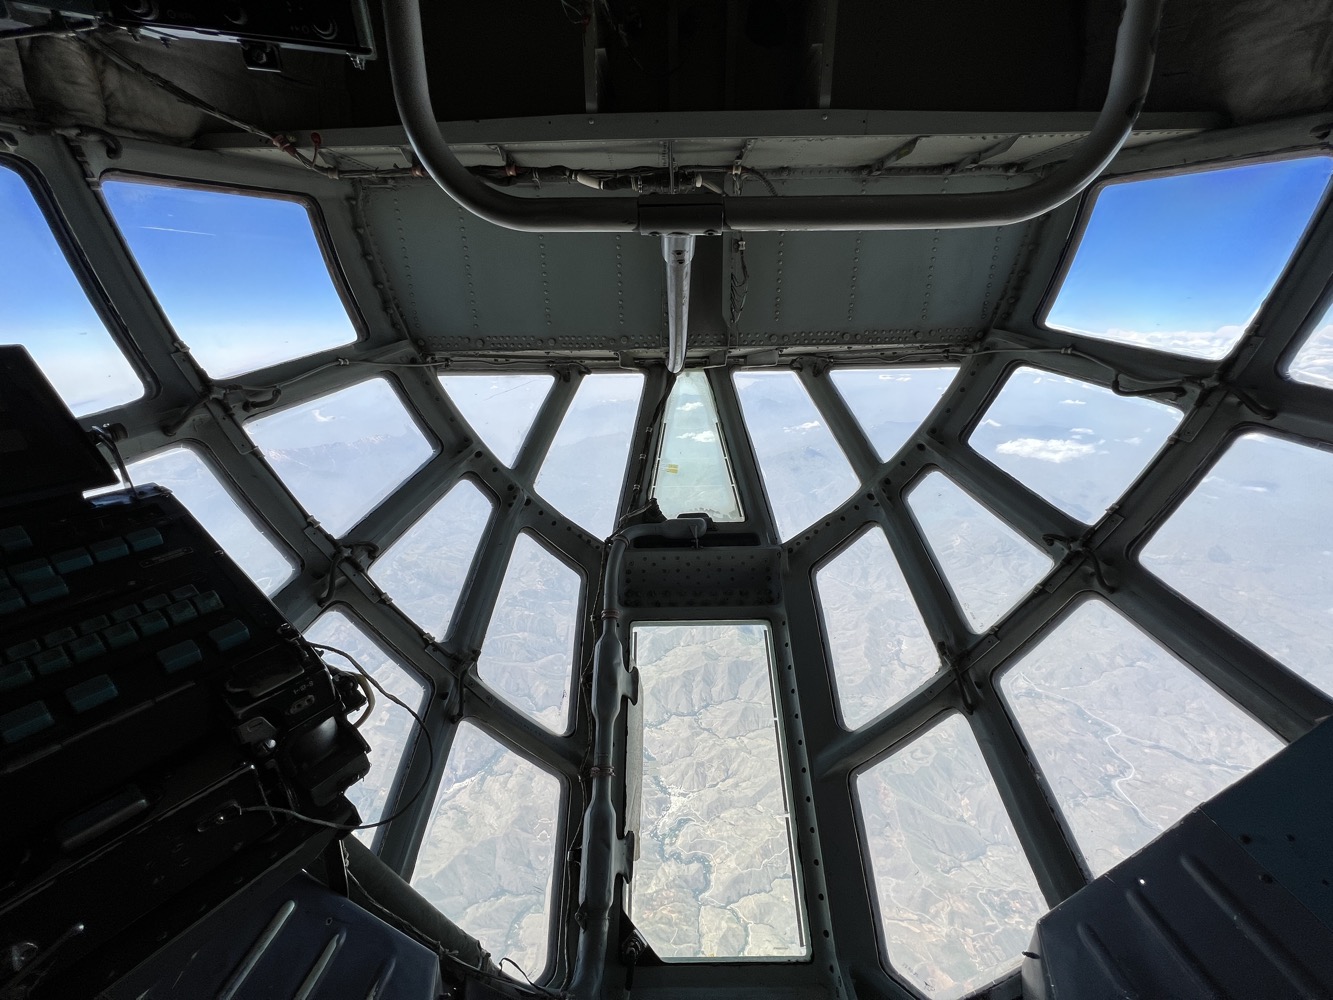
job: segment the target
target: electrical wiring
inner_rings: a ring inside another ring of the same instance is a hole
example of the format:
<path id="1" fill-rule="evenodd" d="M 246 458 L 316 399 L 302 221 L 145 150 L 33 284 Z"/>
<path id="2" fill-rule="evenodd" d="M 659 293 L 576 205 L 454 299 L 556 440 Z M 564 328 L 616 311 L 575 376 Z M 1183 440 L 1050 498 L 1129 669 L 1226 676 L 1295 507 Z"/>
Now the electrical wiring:
<path id="1" fill-rule="evenodd" d="M 286 815 L 307 823 L 345 832 L 377 828 L 392 823 L 408 811 L 425 792 L 431 780 L 428 772 L 416 790 L 389 816 L 372 823 L 354 824 L 339 824 L 308 816 L 295 810 L 274 806 L 250 806 L 238 807 L 235 811 L 239 814 L 258 812 Z M 406 711 L 413 719 L 426 741 L 428 758 L 434 759 L 434 747 L 429 731 L 420 715 L 406 703 L 383 687 L 350 653 L 336 647 L 317 643 L 307 643 L 314 649 L 334 653 L 344 658 L 363 677 L 386 698 Z"/>

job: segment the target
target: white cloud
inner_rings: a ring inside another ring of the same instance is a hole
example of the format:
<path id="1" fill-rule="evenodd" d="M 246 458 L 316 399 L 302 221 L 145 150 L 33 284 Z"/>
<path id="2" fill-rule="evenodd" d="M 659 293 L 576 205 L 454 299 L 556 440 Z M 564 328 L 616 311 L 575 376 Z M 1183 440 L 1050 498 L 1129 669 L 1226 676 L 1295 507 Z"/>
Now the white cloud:
<path id="1" fill-rule="evenodd" d="M 1115 328 L 1099 331 L 1071 328 L 1072 332 L 1121 343 L 1126 343 L 1196 358 L 1217 359 L 1223 357 L 1244 334 L 1247 325 L 1225 325 L 1214 331 L 1137 331 Z"/>
<path id="2" fill-rule="evenodd" d="M 1061 401 L 1061 405 L 1067 405 L 1082 406 L 1087 405 L 1086 400 L 1074 399 L 1065 399 Z"/>
<path id="3" fill-rule="evenodd" d="M 785 427 L 782 429 L 788 433 L 807 430 L 816 428 L 820 426 L 819 421 L 808 421 L 797 425 Z"/>
<path id="4" fill-rule="evenodd" d="M 317 408 L 312 411 L 312 415 L 317 422 L 329 422 L 338 419 L 336 416 L 326 416 Z"/>
<path id="5" fill-rule="evenodd" d="M 1125 439 L 1121 439 L 1120 443 L 1136 446 L 1142 443 L 1142 439 L 1138 436 Z"/>
<path id="6" fill-rule="evenodd" d="M 684 440 L 691 440 L 700 443 L 710 443 L 716 441 L 716 434 L 711 431 L 703 431 L 695 433 L 686 433 L 678 435 L 678 438 Z"/>
<path id="7" fill-rule="evenodd" d="M 981 426 L 983 426 L 999 428 L 1003 426 L 1001 423 L 991 418 L 987 418 L 981 422 Z"/>
<path id="8" fill-rule="evenodd" d="M 1095 433 L 1094 429 L 1082 427 L 1076 427 L 1070 429 L 1069 433 L 1072 435 L 1089 435 Z"/>
<path id="9" fill-rule="evenodd" d="M 683 412 L 694 411 L 703 407 L 702 401 L 695 400 L 685 404 L 679 408 Z"/>
<path id="10" fill-rule="evenodd" d="M 1001 443 L 996 449 L 998 453 L 1059 464 L 1093 454 L 1096 450 L 1093 445 L 1070 439 L 1050 439 L 1020 438 Z"/>

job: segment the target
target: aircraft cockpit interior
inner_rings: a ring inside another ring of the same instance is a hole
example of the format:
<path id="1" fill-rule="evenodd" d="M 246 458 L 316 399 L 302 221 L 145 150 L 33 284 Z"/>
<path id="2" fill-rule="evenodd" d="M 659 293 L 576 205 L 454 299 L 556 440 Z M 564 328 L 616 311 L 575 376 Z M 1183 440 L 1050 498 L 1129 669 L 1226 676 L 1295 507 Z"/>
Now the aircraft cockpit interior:
<path id="1" fill-rule="evenodd" d="M 1333 519 L 1333 0 L 1029 0 L 532 0 L 474 4 L 428 0 L 0 0 L 0 1000 L 443 1000 L 1067 1000 L 1333 997 Z"/>

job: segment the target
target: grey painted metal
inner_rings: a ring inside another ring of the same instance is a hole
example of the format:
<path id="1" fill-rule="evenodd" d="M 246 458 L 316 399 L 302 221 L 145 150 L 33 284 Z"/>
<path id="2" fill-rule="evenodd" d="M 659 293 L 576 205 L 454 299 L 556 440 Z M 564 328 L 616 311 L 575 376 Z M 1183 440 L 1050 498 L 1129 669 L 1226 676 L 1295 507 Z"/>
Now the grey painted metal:
<path id="1" fill-rule="evenodd" d="M 1126 0 L 1120 24 L 1110 82 L 1103 109 L 1089 135 L 1059 167 L 1032 184 L 1013 192 L 941 196 L 900 196 L 835 199 L 812 197 L 732 199 L 730 203 L 694 198 L 652 203 L 643 199 L 515 199 L 490 187 L 467 171 L 442 138 L 431 106 L 418 0 L 387 0 L 384 6 L 387 56 L 400 117 L 415 152 L 426 170 L 449 195 L 476 215 L 503 227 L 527 231 L 630 232 L 716 234 L 725 229 L 740 231 L 901 229 L 952 228 L 1012 224 L 1034 218 L 1071 199 L 1102 173 L 1129 136 L 1150 84 L 1162 0 Z"/>
<path id="2" fill-rule="evenodd" d="M 695 237 L 691 235 L 673 235 L 661 236 L 661 252 L 666 265 L 666 289 L 668 332 L 668 342 L 666 356 L 666 370 L 673 375 L 678 374 L 684 366 L 689 330 L 691 275 L 691 267 L 694 254 Z"/>

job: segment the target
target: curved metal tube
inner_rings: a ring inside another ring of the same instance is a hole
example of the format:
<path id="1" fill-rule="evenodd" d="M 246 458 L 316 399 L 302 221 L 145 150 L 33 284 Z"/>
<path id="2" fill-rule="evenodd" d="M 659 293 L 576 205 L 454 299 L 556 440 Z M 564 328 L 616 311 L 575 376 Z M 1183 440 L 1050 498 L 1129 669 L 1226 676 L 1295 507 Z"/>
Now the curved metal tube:
<path id="1" fill-rule="evenodd" d="M 686 356 L 687 345 L 691 270 L 695 239 L 693 235 L 673 235 L 661 236 L 663 257 L 666 263 L 666 281 L 668 324 L 668 346 L 666 358 L 666 368 L 672 375 L 679 374 L 683 368 Z"/>
<path id="2" fill-rule="evenodd" d="M 956 194 L 859 196 L 731 197 L 707 204 L 698 196 L 677 196 L 668 202 L 680 212 L 663 212 L 661 200 L 641 218 L 641 199 L 625 197 L 589 198 L 522 198 L 498 191 L 473 175 L 458 161 L 441 135 L 430 101 L 418 0 L 384 0 L 388 60 L 398 111 L 412 147 L 425 169 L 450 196 L 474 214 L 502 227 L 531 232 L 642 232 L 658 234 L 702 234 L 720 231 L 885 230 L 980 227 L 1013 224 L 1042 215 L 1078 194 L 1103 172 L 1130 134 L 1150 85 L 1158 25 L 1164 0 L 1125 0 L 1107 95 L 1093 129 L 1064 162 L 1044 178 L 1018 190 Z"/>

